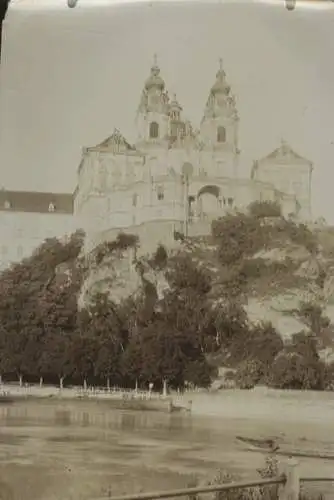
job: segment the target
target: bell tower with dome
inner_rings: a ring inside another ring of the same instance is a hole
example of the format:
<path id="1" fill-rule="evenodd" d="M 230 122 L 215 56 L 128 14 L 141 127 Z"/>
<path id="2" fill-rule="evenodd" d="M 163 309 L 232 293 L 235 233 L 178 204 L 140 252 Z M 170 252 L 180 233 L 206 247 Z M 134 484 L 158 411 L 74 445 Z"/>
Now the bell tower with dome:
<path id="1" fill-rule="evenodd" d="M 239 120 L 235 98 L 231 93 L 231 88 L 227 81 L 222 59 L 219 60 L 219 69 L 216 75 L 216 80 L 210 90 L 200 127 L 201 140 L 203 141 L 203 149 L 212 156 L 212 153 L 217 163 L 217 176 L 227 176 L 233 178 L 237 178 L 237 171 L 238 159 L 240 152 L 238 148 L 238 128 Z"/>
<path id="2" fill-rule="evenodd" d="M 160 74 L 160 69 L 157 62 L 157 56 L 155 55 L 150 74 L 145 83 L 142 92 L 139 106 L 137 112 L 136 122 L 137 130 L 137 144 L 142 147 L 145 146 L 149 148 L 153 146 L 161 146 L 167 141 L 169 124 L 169 98 L 168 93 L 165 89 L 165 83 Z"/>

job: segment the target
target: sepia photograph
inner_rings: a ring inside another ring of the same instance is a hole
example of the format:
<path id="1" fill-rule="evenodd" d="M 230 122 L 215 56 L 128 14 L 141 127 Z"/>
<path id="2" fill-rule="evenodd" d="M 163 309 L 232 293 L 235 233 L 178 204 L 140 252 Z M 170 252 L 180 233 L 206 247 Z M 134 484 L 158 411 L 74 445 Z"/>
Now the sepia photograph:
<path id="1" fill-rule="evenodd" d="M 334 498 L 334 95 L 334 3 L 330 0 L 195 0 L 136 2 L 109 0 L 12 0 L 1 3 L 0 131 L 0 500 L 154 500 L 158 498 L 192 500 L 329 500 Z"/>

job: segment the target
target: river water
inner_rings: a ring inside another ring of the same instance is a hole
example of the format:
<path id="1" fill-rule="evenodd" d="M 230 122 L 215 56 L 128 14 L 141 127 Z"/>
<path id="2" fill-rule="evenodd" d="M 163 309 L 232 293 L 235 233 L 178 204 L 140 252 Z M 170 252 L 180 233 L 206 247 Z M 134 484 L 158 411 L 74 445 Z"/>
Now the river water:
<path id="1" fill-rule="evenodd" d="M 334 451 L 333 401 L 323 397 L 317 400 L 317 405 L 311 404 L 309 395 L 300 405 L 301 411 L 297 412 L 296 397 L 287 396 L 284 401 L 279 398 L 265 398 L 261 396 L 238 393 L 235 398 L 228 394 L 222 397 L 194 396 L 194 410 L 192 414 L 172 414 L 152 412 L 132 412 L 109 410 L 107 402 L 24 401 L 7 406 L 2 404 L 0 408 L 0 500 L 19 499 L 31 500 L 94 499 L 133 492 L 159 490 L 185 486 L 195 477 L 211 478 L 219 468 L 246 477 L 256 477 L 256 469 L 264 463 L 263 453 L 250 453 L 235 439 L 237 435 L 260 437 L 276 436 L 282 441 L 294 447 Z M 303 475 L 333 475 L 334 461 L 302 460 Z"/>

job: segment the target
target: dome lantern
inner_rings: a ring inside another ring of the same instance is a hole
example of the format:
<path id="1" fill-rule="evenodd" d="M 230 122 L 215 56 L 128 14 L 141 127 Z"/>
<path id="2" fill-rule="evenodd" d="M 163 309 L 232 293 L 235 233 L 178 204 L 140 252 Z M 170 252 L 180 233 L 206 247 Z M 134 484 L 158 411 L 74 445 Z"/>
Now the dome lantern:
<path id="1" fill-rule="evenodd" d="M 165 83 L 161 76 L 160 75 L 160 69 L 157 63 L 157 56 L 155 53 L 153 64 L 151 68 L 151 73 L 145 83 L 145 89 L 148 91 L 154 88 L 161 90 L 159 91 L 163 91 L 165 87 Z"/>
<path id="2" fill-rule="evenodd" d="M 223 68 L 223 62 L 222 58 L 220 58 L 219 63 L 219 69 L 217 73 L 216 74 L 216 81 L 211 89 L 211 93 L 213 94 L 222 93 L 227 95 L 230 91 L 230 87 L 226 81 L 226 74 Z"/>

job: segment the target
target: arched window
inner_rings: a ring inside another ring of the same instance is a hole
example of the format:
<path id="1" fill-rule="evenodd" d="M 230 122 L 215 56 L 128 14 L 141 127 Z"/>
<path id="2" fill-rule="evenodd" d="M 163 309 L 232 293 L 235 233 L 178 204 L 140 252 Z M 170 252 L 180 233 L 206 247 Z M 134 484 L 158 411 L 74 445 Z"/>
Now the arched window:
<path id="1" fill-rule="evenodd" d="M 49 204 L 48 211 L 50 212 L 54 212 L 55 210 L 55 206 L 52 202 Z"/>
<path id="2" fill-rule="evenodd" d="M 156 189 L 157 195 L 157 199 L 160 200 L 160 201 L 164 199 L 164 189 L 162 185 L 158 185 Z"/>
<path id="3" fill-rule="evenodd" d="M 149 132 L 150 138 L 158 138 L 159 134 L 159 126 L 157 122 L 151 122 L 150 124 L 150 128 Z"/>
<path id="4" fill-rule="evenodd" d="M 217 142 L 222 143 L 226 142 L 226 131 L 225 127 L 221 126 L 220 125 L 217 129 Z"/>
<path id="5" fill-rule="evenodd" d="M 9 209 L 11 208 L 11 204 L 10 201 L 6 200 L 4 203 L 4 207 L 5 209 Z"/>
<path id="6" fill-rule="evenodd" d="M 135 207 L 137 206 L 138 197 L 137 193 L 133 193 L 132 198 L 132 206 Z"/>

